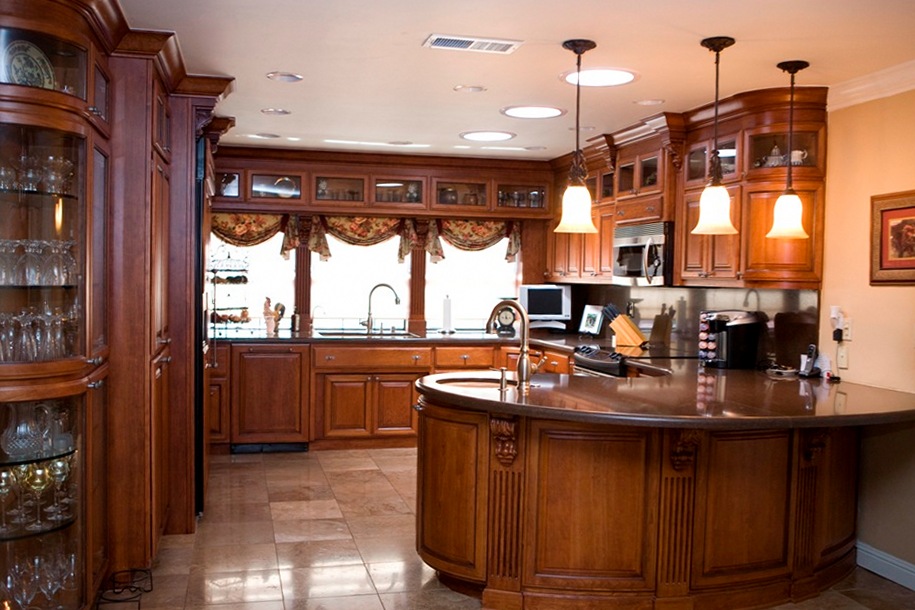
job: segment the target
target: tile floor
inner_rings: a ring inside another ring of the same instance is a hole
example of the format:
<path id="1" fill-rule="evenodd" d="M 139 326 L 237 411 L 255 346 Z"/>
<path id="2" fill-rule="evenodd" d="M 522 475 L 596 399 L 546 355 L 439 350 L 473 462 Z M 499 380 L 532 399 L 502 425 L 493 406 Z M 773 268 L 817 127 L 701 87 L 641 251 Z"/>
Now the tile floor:
<path id="1" fill-rule="evenodd" d="M 380 450 L 253 454 L 213 457 L 206 509 L 195 535 L 166 536 L 153 570 L 153 590 L 141 597 L 142 610 L 441 610 L 480 609 L 480 601 L 454 592 L 439 584 L 432 570 L 419 561 L 414 549 L 415 449 L 384 449 Z M 777 610 L 892 610 L 915 609 L 915 593 L 859 568 L 841 583 L 812 601 L 779 606 Z M 100 609 L 137 608 L 137 604 L 102 604 Z"/>

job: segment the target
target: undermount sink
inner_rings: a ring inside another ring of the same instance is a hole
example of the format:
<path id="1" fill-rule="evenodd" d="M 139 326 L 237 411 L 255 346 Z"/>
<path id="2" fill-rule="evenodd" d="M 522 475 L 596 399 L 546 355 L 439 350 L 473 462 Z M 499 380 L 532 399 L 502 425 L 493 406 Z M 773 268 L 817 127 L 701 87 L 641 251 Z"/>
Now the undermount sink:
<path id="1" fill-rule="evenodd" d="M 419 335 L 405 331 L 383 332 L 375 332 L 370 334 L 363 330 L 326 330 L 316 329 L 315 334 L 321 337 L 336 338 L 357 338 L 376 339 L 399 338 L 419 338 Z"/>

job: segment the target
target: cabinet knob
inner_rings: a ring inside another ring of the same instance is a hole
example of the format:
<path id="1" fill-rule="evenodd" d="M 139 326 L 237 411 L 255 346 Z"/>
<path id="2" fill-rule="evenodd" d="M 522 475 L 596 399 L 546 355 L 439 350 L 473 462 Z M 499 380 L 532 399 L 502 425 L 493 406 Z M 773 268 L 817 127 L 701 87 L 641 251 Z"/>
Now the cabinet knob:
<path id="1" fill-rule="evenodd" d="M 419 412 L 423 411 L 424 407 L 423 406 L 419 404 L 415 404 L 414 406 L 413 404 L 413 409 L 418 412 Z"/>
<path id="2" fill-rule="evenodd" d="M 418 362 L 421 358 L 421 356 L 419 355 L 412 355 L 412 358 L 414 362 Z"/>
<path id="3" fill-rule="evenodd" d="M 97 116 L 101 116 L 101 112 L 100 109 L 96 106 L 88 106 L 87 109 L 90 114 Z"/>
<path id="4" fill-rule="evenodd" d="M 101 388 L 104 384 L 104 380 L 96 380 L 98 381 L 93 381 L 88 383 L 87 386 L 88 388 L 93 389 Z"/>
<path id="5" fill-rule="evenodd" d="M 470 356 L 466 354 L 462 355 L 459 357 L 466 362 L 468 359 L 469 361 Z"/>
<path id="6" fill-rule="evenodd" d="M 103 358 L 101 357 L 94 357 L 92 358 L 87 358 L 85 362 L 90 365 L 95 366 L 99 365 L 103 362 Z"/>
<path id="7" fill-rule="evenodd" d="M 646 209 L 647 212 L 653 212 L 655 211 L 655 207 L 653 206 L 647 206 Z"/>
<path id="8" fill-rule="evenodd" d="M 616 215 L 621 217 L 625 215 L 625 214 L 624 210 L 618 210 Z"/>
<path id="9" fill-rule="evenodd" d="M 167 356 L 163 358 L 162 357 L 162 362 L 166 364 L 170 363 L 172 360 L 172 356 Z"/>
<path id="10" fill-rule="evenodd" d="M 331 361 L 335 360 L 335 356 L 331 355 L 325 355 L 324 359 L 326 360 L 324 361 Z"/>
<path id="11" fill-rule="evenodd" d="M 169 337 L 161 337 L 157 338 L 157 344 L 162 345 L 167 345 L 171 343 L 171 338 Z"/>

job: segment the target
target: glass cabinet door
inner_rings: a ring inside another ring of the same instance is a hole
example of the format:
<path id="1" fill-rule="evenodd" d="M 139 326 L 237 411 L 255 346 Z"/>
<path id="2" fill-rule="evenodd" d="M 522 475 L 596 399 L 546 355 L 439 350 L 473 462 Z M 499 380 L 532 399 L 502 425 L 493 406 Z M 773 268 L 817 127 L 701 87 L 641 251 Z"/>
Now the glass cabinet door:
<path id="1" fill-rule="evenodd" d="M 85 212 L 81 200 L 85 142 L 77 136 L 55 130 L 0 124 L 0 279 L 0 364 L 46 362 L 86 355 L 82 285 L 84 276 L 85 242 Z"/>
<path id="2" fill-rule="evenodd" d="M 83 597 L 83 564 L 81 518 L 83 469 L 81 419 L 84 395 L 56 399 L 16 402 L 0 402 L 0 532 L 0 574 L 4 575 L 2 597 L 14 600 L 22 608 L 80 608 Z"/>
<path id="3" fill-rule="evenodd" d="M 15 28 L 0 28 L 0 48 L 4 49 L 4 59 L 0 68 L 0 82 L 17 85 L 58 91 L 87 100 L 87 51 L 75 45 L 43 34 Z"/>

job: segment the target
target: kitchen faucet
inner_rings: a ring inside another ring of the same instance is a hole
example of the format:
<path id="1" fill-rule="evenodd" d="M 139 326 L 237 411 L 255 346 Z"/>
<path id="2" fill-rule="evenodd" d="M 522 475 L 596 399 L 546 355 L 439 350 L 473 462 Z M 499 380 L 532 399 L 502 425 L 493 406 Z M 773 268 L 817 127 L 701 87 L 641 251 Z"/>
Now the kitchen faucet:
<path id="1" fill-rule="evenodd" d="M 518 386 L 520 394 L 529 394 L 532 376 L 545 360 L 545 358 L 535 365 L 531 362 L 529 346 L 530 338 L 530 320 L 526 311 L 515 299 L 505 299 L 496 304 L 491 313 L 487 322 L 485 332 L 489 334 L 494 333 L 494 326 L 499 312 L 506 307 L 513 309 L 518 313 L 520 320 L 521 342 L 517 366 Z"/>
<path id="2" fill-rule="evenodd" d="M 367 334 L 371 334 L 373 330 L 372 299 L 375 290 L 381 287 L 386 287 L 394 294 L 395 300 L 395 304 L 399 305 L 401 301 L 393 287 L 385 283 L 381 283 L 374 286 L 370 291 L 368 299 L 368 309 L 367 318 L 364 323 L 367 330 Z"/>

